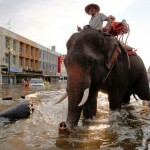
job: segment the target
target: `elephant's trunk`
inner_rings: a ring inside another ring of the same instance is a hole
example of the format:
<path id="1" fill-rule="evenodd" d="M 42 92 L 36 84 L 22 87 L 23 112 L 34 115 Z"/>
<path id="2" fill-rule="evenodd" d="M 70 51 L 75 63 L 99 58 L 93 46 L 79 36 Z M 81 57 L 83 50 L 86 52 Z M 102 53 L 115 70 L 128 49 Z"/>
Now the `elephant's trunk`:
<path id="1" fill-rule="evenodd" d="M 58 130 L 59 134 L 70 134 L 70 131 L 67 127 L 67 126 L 65 122 L 61 122 L 59 125 Z"/>
<path id="2" fill-rule="evenodd" d="M 66 123 L 60 123 L 59 128 L 60 133 L 66 132 L 70 131 L 73 127 L 77 126 L 82 110 L 82 106 L 86 101 L 88 97 L 89 89 L 91 82 L 89 75 L 86 71 L 85 69 L 78 65 L 76 66 L 72 66 L 70 69 L 68 66 L 67 71 L 68 78 L 67 82 L 67 86 L 68 102 L 68 113 Z"/>
<path id="3" fill-rule="evenodd" d="M 59 125 L 59 131 L 58 129 L 60 135 L 61 134 L 70 134 L 70 131 L 73 126 L 74 125 L 69 124 L 71 123 L 67 124 L 65 123 L 67 122 L 61 122 Z M 84 104 L 87 100 L 89 93 L 89 88 L 87 88 L 84 92 L 82 99 L 79 105 L 77 106 L 79 107 L 83 105 L 84 105 Z"/>

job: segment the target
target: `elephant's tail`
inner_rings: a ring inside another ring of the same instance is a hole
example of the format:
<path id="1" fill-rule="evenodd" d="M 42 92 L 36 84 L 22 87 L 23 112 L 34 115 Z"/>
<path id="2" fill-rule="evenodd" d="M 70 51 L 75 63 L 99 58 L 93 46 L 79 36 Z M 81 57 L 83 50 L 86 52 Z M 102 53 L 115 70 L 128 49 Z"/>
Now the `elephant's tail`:
<path id="1" fill-rule="evenodd" d="M 133 96 L 136 100 L 137 102 L 138 100 L 138 99 L 134 93 Z"/>

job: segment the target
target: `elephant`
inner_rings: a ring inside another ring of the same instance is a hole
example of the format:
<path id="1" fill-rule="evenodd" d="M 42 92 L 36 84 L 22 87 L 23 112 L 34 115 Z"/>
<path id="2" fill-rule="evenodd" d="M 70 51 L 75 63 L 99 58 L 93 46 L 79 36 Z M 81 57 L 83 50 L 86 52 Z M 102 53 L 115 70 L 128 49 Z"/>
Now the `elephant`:
<path id="1" fill-rule="evenodd" d="M 99 91 L 108 94 L 109 106 L 110 110 L 114 110 L 121 109 L 122 103 L 130 103 L 130 96 L 135 93 L 140 99 L 150 101 L 150 96 L 148 79 L 145 66 L 142 59 L 135 53 L 132 55 L 128 55 L 126 51 L 122 45 L 118 43 L 114 36 L 109 34 L 105 34 L 99 31 L 92 29 L 87 29 L 80 32 L 73 33 L 67 42 L 66 46 L 67 48 L 67 53 L 64 62 L 67 74 L 67 84 L 65 96 L 62 97 L 57 103 L 58 103 L 68 96 L 68 112 L 66 122 L 60 123 L 59 130 L 70 131 L 77 126 L 80 117 L 82 112 L 85 118 L 92 118 L 96 115 L 97 109 L 97 99 Z"/>

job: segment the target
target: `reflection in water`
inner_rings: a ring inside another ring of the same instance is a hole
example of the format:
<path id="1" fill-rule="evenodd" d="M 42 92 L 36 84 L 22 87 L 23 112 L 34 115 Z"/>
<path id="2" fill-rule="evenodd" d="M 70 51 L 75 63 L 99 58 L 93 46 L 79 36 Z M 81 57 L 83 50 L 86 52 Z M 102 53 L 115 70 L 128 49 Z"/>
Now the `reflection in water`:
<path id="1" fill-rule="evenodd" d="M 98 109 L 97 115 L 91 120 L 84 120 L 82 115 L 79 122 L 73 133 L 67 136 L 58 136 L 58 125 L 61 121 L 65 121 L 67 116 L 67 99 L 60 104 L 54 105 L 54 102 L 60 98 L 63 93 L 64 95 L 66 84 L 59 84 L 51 85 L 50 90 L 42 89 L 26 89 L 20 86 L 10 87 L 1 87 L 0 94 L 3 96 L 7 95 L 15 97 L 15 101 L 0 101 L 1 106 L 0 110 L 7 108 L 12 105 L 13 105 L 19 101 L 25 101 L 19 97 L 21 96 L 40 91 L 41 97 L 37 99 L 32 100 L 34 104 L 35 111 L 31 117 L 27 119 L 20 120 L 12 124 L 8 124 L 2 125 L 2 123 L 9 121 L 1 117 L 0 132 L 0 149 L 7 150 L 11 149 L 14 150 L 30 150 L 69 149 L 88 149 L 115 150 L 120 150 L 133 149 L 142 150 L 150 148 L 150 131 L 149 127 L 150 123 L 150 118 L 149 111 L 146 107 L 142 107 L 142 101 L 136 102 L 133 98 L 130 105 L 126 106 L 125 105 L 121 111 L 110 111 L 108 105 L 107 96 L 101 93 L 99 94 Z"/>

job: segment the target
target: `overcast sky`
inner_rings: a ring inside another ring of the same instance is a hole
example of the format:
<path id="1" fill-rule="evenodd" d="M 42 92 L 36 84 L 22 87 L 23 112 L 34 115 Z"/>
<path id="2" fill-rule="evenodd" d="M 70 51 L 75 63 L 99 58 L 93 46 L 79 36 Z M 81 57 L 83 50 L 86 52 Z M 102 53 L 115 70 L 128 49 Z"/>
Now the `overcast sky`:
<path id="1" fill-rule="evenodd" d="M 0 26 L 9 29 L 9 25 L 6 24 L 10 21 L 10 30 L 29 39 L 42 45 L 46 47 L 50 47 L 54 45 L 56 46 L 56 51 L 63 54 L 66 54 L 66 42 L 72 33 L 76 32 L 77 25 L 82 26 L 89 23 L 90 16 L 86 14 L 84 10 L 85 6 L 91 3 L 95 3 L 100 6 L 101 10 L 104 14 L 108 15 L 113 14 L 117 19 L 117 21 L 121 21 L 122 19 L 126 19 L 127 23 L 129 23 L 130 29 L 130 35 L 128 39 L 128 44 L 138 49 L 138 54 L 142 57 L 147 69 L 150 64 L 150 19 L 150 0 L 98 0 L 38 0 L 0 0 Z"/>

